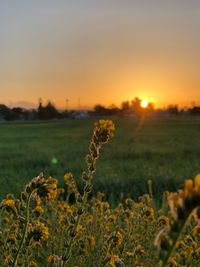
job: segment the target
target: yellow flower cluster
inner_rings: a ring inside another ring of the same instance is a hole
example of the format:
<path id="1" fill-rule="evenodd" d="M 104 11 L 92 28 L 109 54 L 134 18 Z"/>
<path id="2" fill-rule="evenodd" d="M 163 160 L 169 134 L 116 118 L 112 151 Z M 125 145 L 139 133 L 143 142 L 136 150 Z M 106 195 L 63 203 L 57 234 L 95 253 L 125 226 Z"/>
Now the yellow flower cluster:
<path id="1" fill-rule="evenodd" d="M 159 260 L 156 249 L 152 246 L 155 237 L 160 229 L 164 226 L 168 227 L 172 224 L 170 216 L 164 214 L 164 210 L 155 211 L 153 207 L 153 201 L 147 194 L 140 198 L 138 203 L 130 199 L 126 199 L 123 205 L 121 202 L 117 207 L 111 208 L 109 203 L 105 202 L 103 194 L 98 194 L 97 198 L 93 198 L 87 206 L 78 223 L 77 222 L 78 210 L 80 207 L 80 203 L 69 204 L 59 196 L 44 202 L 38 195 L 34 195 L 29 207 L 29 220 L 23 248 L 23 252 L 18 259 L 18 263 L 22 266 L 65 266 L 66 258 L 64 251 L 67 250 L 73 237 L 73 243 L 66 266 L 93 267 L 96 262 L 101 266 L 110 267 L 117 267 L 121 266 L 134 267 L 139 266 L 150 267 L 159 266 Z M 13 253 L 19 245 L 20 237 L 24 222 L 20 223 L 22 215 L 16 217 L 11 210 L 2 209 L 1 219 L 1 229 L 0 246 L 2 253 L 0 256 L 0 261 L 5 264 L 1 266 L 10 266 L 15 258 Z M 199 222 L 193 219 L 185 231 L 184 237 L 177 242 L 175 251 L 168 261 L 168 266 L 179 266 L 188 264 L 188 266 L 198 266 L 199 255 L 200 251 L 199 247 L 200 237 L 199 232 L 200 227 Z M 2 207 L 16 205 L 14 198 L 12 201 L 4 200 L 1 204 Z M 40 206 L 43 210 L 39 216 L 35 212 Z M 2 224 L 6 218 L 8 224 Z M 73 226 L 77 224 L 76 230 Z"/>
<path id="2" fill-rule="evenodd" d="M 35 241 L 47 240 L 49 236 L 49 232 L 47 227 L 46 227 L 43 222 L 42 224 L 40 221 L 37 220 L 35 221 L 31 224 L 29 225 L 28 236 L 30 240 L 31 238 Z"/>
<path id="3" fill-rule="evenodd" d="M 37 195 L 43 200 L 52 200 L 56 198 L 57 194 L 57 187 L 58 183 L 57 179 L 55 179 L 51 177 L 50 177 L 47 179 L 42 181 L 42 183 L 37 189 Z"/>
<path id="4" fill-rule="evenodd" d="M 196 242 L 194 238 L 190 244 L 190 246 L 185 245 L 185 241 L 179 242 L 179 238 L 180 239 L 183 232 L 189 223 L 189 221 L 193 219 L 195 223 L 195 221 L 199 222 L 200 218 L 200 173 L 194 179 L 194 183 L 192 179 L 185 180 L 184 188 L 176 193 L 169 194 L 169 202 L 170 212 L 172 219 L 166 225 L 158 234 L 155 240 L 155 245 L 159 248 L 162 261 L 162 266 L 165 266 L 169 262 L 173 260 L 169 257 L 176 252 L 174 250 L 182 248 L 182 250 L 176 257 L 181 255 L 182 259 L 189 253 L 189 257 L 194 256 L 199 258 L 199 250 L 196 249 Z M 193 229 L 190 234 L 198 235 L 198 223 Z M 175 264 L 171 266 L 176 266 Z M 179 245 L 182 244 L 182 246 Z"/>
<path id="5" fill-rule="evenodd" d="M 110 136 L 113 136 L 115 130 L 115 126 L 113 122 L 110 120 L 99 120 L 96 125 L 100 130 L 104 131 L 108 131 L 108 132 Z"/>

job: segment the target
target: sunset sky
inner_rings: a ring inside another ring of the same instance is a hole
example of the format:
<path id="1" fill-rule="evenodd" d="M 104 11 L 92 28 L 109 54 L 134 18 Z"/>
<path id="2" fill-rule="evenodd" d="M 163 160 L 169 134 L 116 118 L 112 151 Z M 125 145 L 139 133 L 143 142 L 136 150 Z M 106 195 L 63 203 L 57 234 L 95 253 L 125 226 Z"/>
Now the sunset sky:
<path id="1" fill-rule="evenodd" d="M 31 107 L 38 104 L 38 98 L 42 98 L 44 102 L 51 99 L 60 108 L 64 108 L 67 98 L 71 108 L 78 107 L 78 98 L 82 108 L 91 107 L 95 104 L 100 103 L 107 106 L 113 103 L 118 105 L 124 100 L 130 100 L 137 96 L 154 102 L 157 107 L 163 107 L 170 103 L 177 103 L 182 106 L 189 105 L 194 101 L 200 105 L 200 0 L 194 0 L 89 0 L 26 0 L 10 1 L 0 0 L 0 102 L 13 106 L 20 105 Z"/>

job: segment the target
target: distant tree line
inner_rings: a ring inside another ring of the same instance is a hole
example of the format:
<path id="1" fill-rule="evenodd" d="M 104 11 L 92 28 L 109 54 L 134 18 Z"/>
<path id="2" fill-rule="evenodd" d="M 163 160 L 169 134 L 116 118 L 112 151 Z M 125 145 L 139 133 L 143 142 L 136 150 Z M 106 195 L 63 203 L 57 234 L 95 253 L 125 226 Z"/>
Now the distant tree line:
<path id="1" fill-rule="evenodd" d="M 114 105 L 111 106 L 107 108 L 101 105 L 96 105 L 94 108 L 94 113 L 95 115 L 104 116 L 110 116 L 115 115 L 124 116 L 137 115 L 137 116 L 149 114 L 153 112 L 154 111 L 154 107 L 153 103 L 148 103 L 147 107 L 146 108 L 142 108 L 141 106 L 141 102 L 142 100 L 137 97 L 136 96 L 133 100 L 129 101 L 124 101 L 121 103 L 121 107 L 119 108 Z"/>
<path id="2" fill-rule="evenodd" d="M 133 115 L 138 116 L 153 114 L 158 111 L 162 111 L 162 114 L 174 115 L 177 116 L 182 114 L 195 115 L 200 115 L 200 106 L 194 106 L 190 108 L 182 109 L 184 108 L 179 108 L 178 105 L 168 105 L 168 107 L 164 109 L 155 110 L 153 103 L 148 103 L 147 107 L 142 109 L 141 105 L 141 101 L 143 101 L 137 97 L 136 96 L 133 100 L 129 101 L 124 101 L 121 103 L 121 107 L 119 108 L 114 105 L 110 106 L 111 107 L 106 107 L 102 105 L 96 105 L 94 108 L 94 114 L 100 116 L 110 116 L 114 115 L 121 116 L 129 116 Z"/>
<path id="3" fill-rule="evenodd" d="M 108 116 L 141 116 L 146 115 L 153 114 L 159 110 L 155 110 L 153 103 L 148 103 L 146 108 L 141 108 L 141 99 L 136 96 L 133 100 L 129 101 L 123 101 L 120 107 L 115 106 L 114 104 L 109 107 L 106 107 L 100 104 L 96 105 L 92 111 L 87 112 L 75 110 L 66 110 L 62 111 L 58 110 L 52 102 L 48 101 L 46 105 L 43 105 L 42 100 L 40 100 L 37 109 L 29 109 L 29 110 L 19 107 L 10 108 L 4 104 L 0 104 L 0 120 L 12 121 L 13 120 L 46 120 L 68 118 L 84 118 L 90 116 L 101 116 L 99 117 Z M 178 105 L 170 105 L 165 109 L 160 109 L 164 114 L 175 115 L 177 116 L 183 114 L 196 115 L 200 115 L 200 106 L 193 106 L 192 108 L 188 108 L 184 110 L 183 109 L 179 109 Z"/>
<path id="4" fill-rule="evenodd" d="M 66 111 L 58 111 L 51 101 L 50 101 L 45 105 L 42 104 L 42 101 L 40 101 L 37 109 L 30 109 L 28 110 L 20 107 L 10 108 L 4 104 L 0 104 L 0 120 L 5 120 L 9 121 L 14 120 L 37 120 L 35 119 L 41 120 L 45 120 L 58 119 L 65 118 L 69 116 L 70 112 Z"/>

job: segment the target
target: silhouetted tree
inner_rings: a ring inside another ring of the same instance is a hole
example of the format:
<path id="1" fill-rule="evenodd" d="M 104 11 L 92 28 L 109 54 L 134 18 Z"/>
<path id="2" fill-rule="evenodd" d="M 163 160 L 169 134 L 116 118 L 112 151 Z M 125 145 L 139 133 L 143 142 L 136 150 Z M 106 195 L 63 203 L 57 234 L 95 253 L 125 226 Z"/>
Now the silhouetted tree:
<path id="1" fill-rule="evenodd" d="M 143 110 L 141 106 L 141 99 L 140 99 L 137 97 L 135 97 L 131 102 L 131 109 L 133 112 L 134 113 L 137 115 L 142 115 L 143 112 L 141 111 Z"/>
<path id="2" fill-rule="evenodd" d="M 94 111 L 95 115 L 102 116 L 108 115 L 107 114 L 107 109 L 103 106 L 99 104 L 94 107 Z"/>
<path id="3" fill-rule="evenodd" d="M 10 110 L 6 105 L 2 104 L 0 104 L 0 117 L 6 120 L 7 119 L 9 118 L 10 114 Z"/>
<path id="4" fill-rule="evenodd" d="M 38 111 L 38 118 L 44 120 L 50 119 L 57 118 L 59 117 L 59 113 L 55 107 L 50 100 L 45 107 L 44 105 L 43 107 L 42 102 L 42 101 L 40 98 L 39 102 Z"/>
<path id="5" fill-rule="evenodd" d="M 177 105 L 169 105 L 167 109 L 168 113 L 172 115 L 178 115 L 179 114 L 179 110 Z"/>
<path id="6" fill-rule="evenodd" d="M 123 101 L 121 105 L 121 111 L 123 115 L 128 114 L 130 111 L 130 105 L 129 101 Z"/>
<path id="7" fill-rule="evenodd" d="M 193 107 L 189 110 L 189 111 L 191 115 L 200 115 L 200 107 L 199 106 L 195 106 Z"/>
<path id="8" fill-rule="evenodd" d="M 59 118 L 58 117 L 59 113 L 55 107 L 51 102 L 52 101 L 49 101 L 46 106 L 45 109 L 47 117 L 47 119 Z"/>
<path id="9" fill-rule="evenodd" d="M 24 112 L 23 108 L 19 107 L 14 107 L 16 108 L 12 108 L 11 112 L 13 117 L 13 119 L 18 120 L 18 119 L 22 119 L 24 114 Z"/>
<path id="10" fill-rule="evenodd" d="M 113 116 L 119 115 L 120 111 L 120 110 L 116 105 L 112 104 L 107 110 L 108 110 L 108 115 Z"/>

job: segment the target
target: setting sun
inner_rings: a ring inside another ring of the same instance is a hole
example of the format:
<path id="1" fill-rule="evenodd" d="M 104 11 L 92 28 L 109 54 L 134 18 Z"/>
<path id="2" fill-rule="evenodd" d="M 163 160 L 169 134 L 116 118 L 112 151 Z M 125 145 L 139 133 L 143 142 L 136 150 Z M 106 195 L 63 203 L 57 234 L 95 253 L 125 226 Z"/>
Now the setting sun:
<path id="1" fill-rule="evenodd" d="M 145 99 L 141 101 L 141 106 L 142 108 L 146 108 L 148 105 L 148 101 Z"/>

